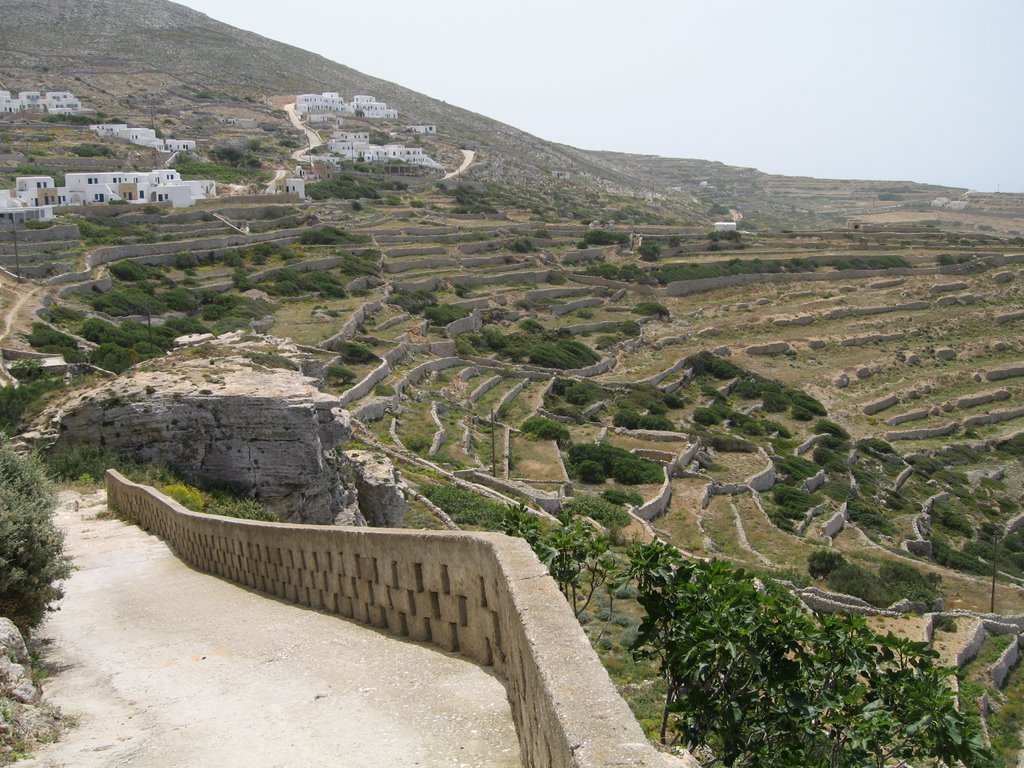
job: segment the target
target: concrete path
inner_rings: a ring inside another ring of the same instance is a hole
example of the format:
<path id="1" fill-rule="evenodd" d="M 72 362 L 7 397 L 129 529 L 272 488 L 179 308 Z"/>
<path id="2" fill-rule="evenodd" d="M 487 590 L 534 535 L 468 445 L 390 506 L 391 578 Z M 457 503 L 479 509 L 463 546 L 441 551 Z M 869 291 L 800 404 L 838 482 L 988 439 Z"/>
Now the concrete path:
<path id="1" fill-rule="evenodd" d="M 77 568 L 67 585 L 60 611 L 51 615 L 38 635 L 45 641 L 44 658 L 56 671 L 44 685 L 44 698 L 78 720 L 57 744 L 44 746 L 34 757 L 18 764 L 24 768 L 77 768 L 150 767 L 229 768 L 422 766 L 426 768 L 520 768 L 519 749 L 503 685 L 482 668 L 429 647 L 399 641 L 360 625 L 273 600 L 186 567 L 156 538 L 116 520 L 95 517 L 106 509 L 102 491 L 80 499 L 80 511 L 74 510 L 77 495 L 64 492 L 58 518 Z"/>

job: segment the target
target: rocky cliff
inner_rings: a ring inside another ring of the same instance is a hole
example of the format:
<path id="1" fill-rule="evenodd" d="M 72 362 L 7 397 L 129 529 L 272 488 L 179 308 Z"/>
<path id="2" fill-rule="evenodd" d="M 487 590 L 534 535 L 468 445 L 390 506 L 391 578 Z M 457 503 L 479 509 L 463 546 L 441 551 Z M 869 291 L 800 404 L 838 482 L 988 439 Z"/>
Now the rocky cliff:
<path id="1" fill-rule="evenodd" d="M 227 486 L 257 499 L 285 521 L 332 524 L 343 508 L 337 472 L 328 452 L 344 443 L 351 434 L 349 415 L 334 397 L 317 390 L 317 381 L 292 370 L 259 367 L 244 357 L 208 358 L 179 356 L 136 368 L 121 377 L 71 397 L 46 415 L 57 444 L 89 443 L 137 461 L 166 466 L 192 483 Z"/>

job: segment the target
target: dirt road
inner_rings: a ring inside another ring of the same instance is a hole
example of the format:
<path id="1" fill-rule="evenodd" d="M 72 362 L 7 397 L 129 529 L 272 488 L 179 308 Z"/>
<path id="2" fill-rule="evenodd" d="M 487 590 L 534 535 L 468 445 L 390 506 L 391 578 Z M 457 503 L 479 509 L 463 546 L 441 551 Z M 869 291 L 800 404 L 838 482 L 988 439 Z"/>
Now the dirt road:
<path id="1" fill-rule="evenodd" d="M 295 151 L 291 156 L 295 161 L 305 161 L 310 150 L 320 146 L 324 143 L 316 131 L 304 125 L 296 114 L 294 102 L 283 107 L 293 125 L 294 126 L 305 133 L 309 146 Z"/>
<path id="2" fill-rule="evenodd" d="M 466 150 L 461 150 L 464 160 L 458 169 L 445 175 L 441 180 L 446 180 L 460 175 L 471 166 L 475 159 L 476 154 L 475 150 Z"/>
<path id="3" fill-rule="evenodd" d="M 58 519 L 77 567 L 59 611 L 49 618 L 40 633 L 49 642 L 44 658 L 58 670 L 44 685 L 45 698 L 79 721 L 62 739 L 19 765 L 25 768 L 98 768 L 129 767 L 249 768 L 339 766 L 355 768 L 391 766 L 519 768 L 521 760 L 503 685 L 480 667 L 428 647 L 399 641 L 363 626 L 273 600 L 186 567 L 158 539 L 122 522 L 95 518 L 105 508 L 102 492 L 82 499 L 80 512 L 74 509 L 75 494 L 63 493 Z"/>

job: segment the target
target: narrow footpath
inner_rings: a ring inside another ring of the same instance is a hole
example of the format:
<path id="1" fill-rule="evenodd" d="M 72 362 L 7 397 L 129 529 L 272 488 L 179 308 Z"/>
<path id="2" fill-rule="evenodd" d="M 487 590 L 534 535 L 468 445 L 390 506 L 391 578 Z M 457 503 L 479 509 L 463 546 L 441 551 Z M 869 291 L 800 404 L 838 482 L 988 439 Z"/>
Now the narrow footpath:
<path id="1" fill-rule="evenodd" d="M 44 684 L 44 699 L 78 721 L 58 741 L 17 764 L 23 768 L 174 768 L 282 768 L 416 766 L 427 768 L 521 768 L 519 749 L 504 686 L 487 671 L 463 659 L 426 646 L 398 640 L 361 625 L 271 599 L 187 567 L 159 539 L 115 519 L 104 518 L 105 494 L 101 491 L 85 496 L 63 491 L 57 518 L 76 566 L 59 611 L 50 615 L 40 632 L 45 662 L 55 671 Z"/>

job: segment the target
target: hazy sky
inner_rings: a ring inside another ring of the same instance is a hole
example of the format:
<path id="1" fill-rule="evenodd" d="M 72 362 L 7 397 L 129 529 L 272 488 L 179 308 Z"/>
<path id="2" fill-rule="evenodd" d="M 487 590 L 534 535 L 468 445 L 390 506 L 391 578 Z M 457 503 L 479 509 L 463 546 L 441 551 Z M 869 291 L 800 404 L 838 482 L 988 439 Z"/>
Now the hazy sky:
<path id="1" fill-rule="evenodd" d="M 520 0 L 500 3 L 475 0 L 402 0 L 296 4 L 272 0 L 184 0 L 184 4 L 229 24 L 313 51 L 353 68 L 502 121 L 546 139 L 586 148 L 715 160 L 783 174 L 931 182 L 988 191 L 1024 191 L 1024 0 L 632 0 Z"/>

